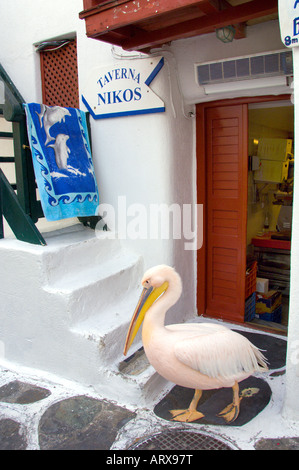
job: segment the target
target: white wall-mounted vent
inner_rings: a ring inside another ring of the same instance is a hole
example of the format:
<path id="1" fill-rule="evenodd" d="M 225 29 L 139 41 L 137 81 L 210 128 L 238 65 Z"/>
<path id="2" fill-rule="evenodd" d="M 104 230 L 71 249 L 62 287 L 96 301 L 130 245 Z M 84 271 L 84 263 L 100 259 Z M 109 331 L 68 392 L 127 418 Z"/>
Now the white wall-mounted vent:
<path id="1" fill-rule="evenodd" d="M 211 62 L 200 64 L 196 64 L 196 77 L 199 85 L 208 85 L 218 83 L 265 78 L 279 76 L 289 76 L 293 75 L 293 64 L 292 51 L 286 51 L 284 50 L 261 55 L 254 55 L 250 56 Z"/>

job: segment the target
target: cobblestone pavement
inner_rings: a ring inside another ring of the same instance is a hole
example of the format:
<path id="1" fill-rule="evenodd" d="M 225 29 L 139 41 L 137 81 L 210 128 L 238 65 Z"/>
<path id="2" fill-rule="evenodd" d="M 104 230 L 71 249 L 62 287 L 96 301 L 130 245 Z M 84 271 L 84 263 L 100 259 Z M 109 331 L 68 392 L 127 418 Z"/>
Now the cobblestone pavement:
<path id="1" fill-rule="evenodd" d="M 45 383 L 40 379 L 29 377 L 21 377 L 7 369 L 0 369 L 1 384 L 0 389 L 0 450 L 24 450 L 28 449 L 53 450 L 83 450 L 110 449 L 116 438 L 118 431 L 129 421 L 135 417 L 136 413 L 114 403 L 86 394 L 86 390 L 82 390 L 74 384 L 73 389 L 71 384 L 52 383 L 52 382 Z"/>
<path id="2" fill-rule="evenodd" d="M 0 450 L 127 450 L 143 442 L 141 449 L 159 450 L 164 449 L 179 450 L 185 445 L 189 449 L 204 449 L 277 450 L 299 450 L 299 423 L 284 423 L 281 417 L 281 407 L 280 396 L 284 379 L 284 371 L 274 374 L 270 380 L 273 391 L 273 400 L 260 415 L 245 426 L 230 428 L 223 426 L 197 426 L 193 424 L 171 423 L 155 416 L 152 409 L 131 409 L 98 396 L 90 390 L 67 381 L 54 380 L 47 375 L 27 373 L 0 366 Z M 186 432 L 190 432 L 184 442 Z"/>

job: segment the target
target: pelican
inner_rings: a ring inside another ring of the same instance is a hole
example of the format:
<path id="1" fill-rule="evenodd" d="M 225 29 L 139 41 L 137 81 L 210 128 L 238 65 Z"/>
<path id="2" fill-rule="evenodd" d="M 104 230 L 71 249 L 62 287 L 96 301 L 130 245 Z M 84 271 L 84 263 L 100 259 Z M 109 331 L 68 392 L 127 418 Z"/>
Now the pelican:
<path id="1" fill-rule="evenodd" d="M 143 321 L 142 340 L 146 356 L 156 371 L 167 380 L 183 387 L 195 389 L 194 396 L 187 410 L 170 410 L 173 420 L 183 422 L 193 422 L 205 416 L 196 409 L 203 390 L 219 389 L 224 387 L 233 389 L 233 401 L 218 415 L 224 418 L 227 423 L 233 422 L 238 416 L 240 407 L 239 382 L 257 372 L 264 372 L 268 370 L 266 359 L 258 348 L 242 335 L 232 331 L 223 325 L 211 323 L 194 323 L 174 324 L 165 326 L 165 316 L 167 311 L 177 302 L 181 295 L 182 287 L 180 276 L 173 268 L 165 265 L 159 265 L 146 271 L 141 281 L 143 288 L 139 301 L 133 314 L 127 335 L 123 354 L 126 355 Z"/>

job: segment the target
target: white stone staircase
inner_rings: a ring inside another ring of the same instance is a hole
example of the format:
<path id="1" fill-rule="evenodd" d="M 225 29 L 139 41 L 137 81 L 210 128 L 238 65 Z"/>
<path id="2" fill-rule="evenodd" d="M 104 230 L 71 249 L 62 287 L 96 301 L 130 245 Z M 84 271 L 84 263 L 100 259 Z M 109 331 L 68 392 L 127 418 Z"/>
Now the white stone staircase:
<path id="1" fill-rule="evenodd" d="M 139 256 L 126 250 L 118 239 L 111 239 L 111 232 L 96 232 L 82 226 L 76 226 L 44 236 L 48 245 L 44 247 L 25 243 L 12 239 L 4 239 L 0 241 L 0 252 L 1 268 L 7 274 L 0 288 L 0 340 L 5 360 L 36 369 L 41 369 L 92 387 L 103 396 L 128 404 L 146 404 L 159 395 L 165 386 L 165 382 L 146 361 L 141 352 L 124 362 L 123 350 L 127 329 L 141 290 L 140 282 L 143 272 L 143 261 Z M 140 335 L 131 351 L 133 353 L 141 346 Z M 141 359 L 142 367 L 137 366 Z"/>

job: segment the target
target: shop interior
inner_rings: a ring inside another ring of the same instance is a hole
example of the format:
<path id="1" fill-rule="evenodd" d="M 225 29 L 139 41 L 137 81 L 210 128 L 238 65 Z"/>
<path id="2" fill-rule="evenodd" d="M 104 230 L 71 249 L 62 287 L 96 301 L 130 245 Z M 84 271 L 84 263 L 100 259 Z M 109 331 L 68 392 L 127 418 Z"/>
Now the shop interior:
<path id="1" fill-rule="evenodd" d="M 259 103 L 249 105 L 249 155 L 248 188 L 247 243 L 247 260 L 246 283 L 247 288 L 254 277 L 254 287 L 245 293 L 250 294 L 246 300 L 245 315 L 246 321 L 267 328 L 286 332 L 288 324 L 290 269 L 290 259 L 294 168 L 294 107 L 290 101 Z"/>

